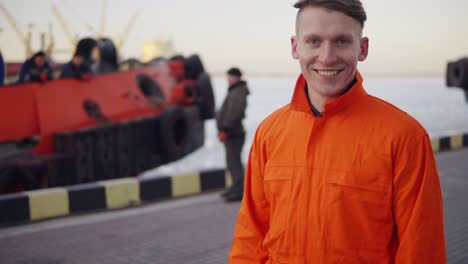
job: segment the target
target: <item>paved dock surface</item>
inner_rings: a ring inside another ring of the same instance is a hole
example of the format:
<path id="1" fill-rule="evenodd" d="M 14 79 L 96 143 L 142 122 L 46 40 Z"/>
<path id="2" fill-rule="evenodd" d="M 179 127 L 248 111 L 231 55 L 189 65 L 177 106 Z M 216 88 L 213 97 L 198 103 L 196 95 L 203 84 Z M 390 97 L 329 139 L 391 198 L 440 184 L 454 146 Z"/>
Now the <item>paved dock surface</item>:
<path id="1" fill-rule="evenodd" d="M 199 196 L 153 204 L 137 208 L 75 216 L 12 227 L 0 227 L 0 263 L 5 264 L 15 263 L 24 264 L 58 264 L 87 263 L 118 264 L 122 263 L 149 264 L 216 264 L 225 263 L 231 243 L 232 234 L 239 203 L 224 204 L 219 197 L 219 192 Z M 436 154 L 443 190 L 448 264 L 468 264 L 468 149 Z"/>

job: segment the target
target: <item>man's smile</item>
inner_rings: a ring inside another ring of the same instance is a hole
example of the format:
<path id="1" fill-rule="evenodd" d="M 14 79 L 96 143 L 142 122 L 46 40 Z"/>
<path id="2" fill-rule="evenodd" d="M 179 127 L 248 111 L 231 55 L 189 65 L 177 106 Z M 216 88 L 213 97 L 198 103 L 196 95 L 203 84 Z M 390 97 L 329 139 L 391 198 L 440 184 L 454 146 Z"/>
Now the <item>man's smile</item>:
<path id="1" fill-rule="evenodd" d="M 315 72 L 322 76 L 327 77 L 333 77 L 335 76 L 343 70 L 339 69 L 314 69 Z"/>

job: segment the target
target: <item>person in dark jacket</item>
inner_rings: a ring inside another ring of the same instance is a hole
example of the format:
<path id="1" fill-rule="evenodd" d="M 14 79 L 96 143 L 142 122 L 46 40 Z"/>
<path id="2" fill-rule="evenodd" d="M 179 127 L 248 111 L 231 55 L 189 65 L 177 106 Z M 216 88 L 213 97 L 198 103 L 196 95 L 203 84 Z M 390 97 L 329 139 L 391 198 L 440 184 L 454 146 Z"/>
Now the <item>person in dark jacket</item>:
<path id="1" fill-rule="evenodd" d="M 104 74 L 116 72 L 118 71 L 118 58 L 117 49 L 112 40 L 106 38 L 102 38 L 97 41 L 100 55 L 100 60 L 96 70 L 97 75 L 98 74 Z"/>
<path id="2" fill-rule="evenodd" d="M 246 82 L 242 78 L 242 72 L 237 68 L 232 68 L 227 71 L 227 77 L 229 86 L 227 95 L 220 110 L 217 114 L 217 127 L 219 132 L 218 136 L 220 141 L 224 143 L 226 151 L 226 162 L 234 183 L 231 188 L 222 194 L 226 201 L 241 201 L 243 194 L 244 172 L 244 168 L 241 161 L 241 154 L 245 139 L 245 132 L 242 121 L 245 117 L 245 112 L 247 105 L 247 97 L 249 94 L 249 90 Z"/>
<path id="3" fill-rule="evenodd" d="M 99 59 L 99 51 L 97 43 L 94 39 L 90 38 L 84 38 L 78 42 L 76 49 L 71 61 L 64 65 L 63 65 L 61 74 L 59 78 L 66 78 L 89 79 L 93 74 L 93 68 L 96 63 Z"/>
<path id="4" fill-rule="evenodd" d="M 32 57 L 26 60 L 23 64 L 20 70 L 18 81 L 18 83 L 33 82 L 42 82 L 53 79 L 53 71 L 50 65 L 47 60 L 46 54 L 42 51 L 38 51 L 40 52 L 35 53 Z"/>
<path id="5" fill-rule="evenodd" d="M 3 86 L 4 85 L 5 73 L 6 72 L 5 67 L 4 61 L 2 55 L 1 51 L 0 53 L 0 86 Z"/>

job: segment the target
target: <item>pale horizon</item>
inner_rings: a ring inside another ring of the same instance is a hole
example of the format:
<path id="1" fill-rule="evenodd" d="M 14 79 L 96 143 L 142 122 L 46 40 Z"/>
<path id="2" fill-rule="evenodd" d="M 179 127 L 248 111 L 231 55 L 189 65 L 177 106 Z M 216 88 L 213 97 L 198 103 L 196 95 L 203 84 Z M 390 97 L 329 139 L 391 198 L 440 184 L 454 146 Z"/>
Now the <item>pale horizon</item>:
<path id="1" fill-rule="evenodd" d="M 136 57 L 141 59 L 143 44 L 154 39 L 167 38 L 172 39 L 176 50 L 185 55 L 196 53 L 200 54 L 208 71 L 215 73 L 222 73 L 231 66 L 238 66 L 251 75 L 293 76 L 300 72 L 297 61 L 292 59 L 290 53 L 290 38 L 294 33 L 294 26 L 296 11 L 292 6 L 295 1 L 240 0 L 236 1 L 202 0 L 197 1 L 181 0 L 177 1 L 161 0 L 114 0 L 107 2 L 107 14 L 105 22 L 105 34 L 113 38 L 121 35 L 132 15 L 139 11 L 134 27 L 120 52 L 122 58 Z M 468 8 L 468 1 L 458 0 L 437 1 L 433 0 L 424 1 L 420 0 L 406 1 L 362 0 L 368 16 L 364 31 L 364 35 L 370 38 L 369 58 L 358 66 L 362 73 L 372 76 L 408 77 L 412 76 L 438 78 L 445 76 L 446 63 L 468 55 L 468 17 L 465 13 Z M 16 21 L 19 28 L 25 35 L 29 24 L 33 24 L 33 49 L 39 49 L 39 32 L 47 32 L 50 23 L 53 27 L 57 50 L 70 49 L 66 36 L 53 14 L 51 6 L 54 2 L 62 14 L 71 31 L 83 37 L 93 35 L 86 23 L 99 30 L 101 23 L 102 1 L 83 0 L 78 3 L 67 0 L 0 0 Z M 4 15 L 0 12 L 0 49 L 6 61 L 24 61 L 25 47 L 7 21 Z"/>

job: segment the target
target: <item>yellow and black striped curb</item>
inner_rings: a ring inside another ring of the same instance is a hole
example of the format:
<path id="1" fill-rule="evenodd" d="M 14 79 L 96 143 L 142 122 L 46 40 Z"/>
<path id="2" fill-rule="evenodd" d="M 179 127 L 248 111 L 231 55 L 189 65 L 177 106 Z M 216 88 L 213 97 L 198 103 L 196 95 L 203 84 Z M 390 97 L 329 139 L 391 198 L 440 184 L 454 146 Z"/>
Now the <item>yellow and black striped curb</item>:
<path id="1" fill-rule="evenodd" d="M 54 188 L 0 196 L 0 224 L 26 222 L 68 215 L 74 213 L 106 209 L 114 209 L 138 205 L 143 202 L 160 200 L 197 194 L 229 187 L 232 183 L 229 173 L 222 169 L 213 170 L 189 174 L 169 176 L 127 178 L 79 185 L 62 188 Z M 468 146 L 468 134 L 450 136 L 431 139 L 433 151 L 437 152 L 457 149 Z"/>
<path id="2" fill-rule="evenodd" d="M 434 152 L 438 152 L 450 150 L 454 150 L 462 148 L 468 146 L 468 133 L 464 133 L 466 134 L 460 134 L 451 136 L 436 138 L 431 139 L 432 147 Z"/>
<path id="3" fill-rule="evenodd" d="M 230 174 L 223 170 L 217 169 L 198 173 L 169 176 L 125 178 L 100 182 L 78 185 L 62 188 L 54 188 L 0 196 L 0 224 L 6 224 L 26 222 L 64 216 L 74 213 L 107 209 L 115 209 L 139 205 L 143 202 L 160 200 L 197 194 L 226 188 L 232 185 Z"/>

